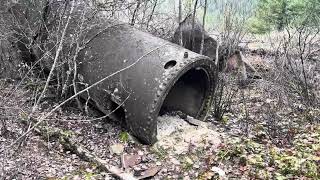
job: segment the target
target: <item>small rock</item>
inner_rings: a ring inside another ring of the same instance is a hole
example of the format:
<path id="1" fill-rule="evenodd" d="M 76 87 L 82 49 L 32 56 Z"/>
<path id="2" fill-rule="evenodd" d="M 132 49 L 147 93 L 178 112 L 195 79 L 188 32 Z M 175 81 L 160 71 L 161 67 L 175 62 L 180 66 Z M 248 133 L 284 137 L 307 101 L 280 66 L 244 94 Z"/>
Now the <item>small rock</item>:
<path id="1" fill-rule="evenodd" d="M 115 144 L 111 146 L 110 147 L 110 152 L 113 154 L 117 154 L 118 155 L 122 154 L 124 150 L 124 146 L 121 144 Z"/>
<path id="2" fill-rule="evenodd" d="M 141 156 L 145 155 L 144 154 L 144 152 L 142 151 L 138 151 L 138 155 Z"/>
<path id="3" fill-rule="evenodd" d="M 220 168 L 215 166 L 211 168 L 212 171 L 216 173 L 221 177 L 223 177 L 227 174 L 224 173 L 226 172 L 224 171 Z"/>

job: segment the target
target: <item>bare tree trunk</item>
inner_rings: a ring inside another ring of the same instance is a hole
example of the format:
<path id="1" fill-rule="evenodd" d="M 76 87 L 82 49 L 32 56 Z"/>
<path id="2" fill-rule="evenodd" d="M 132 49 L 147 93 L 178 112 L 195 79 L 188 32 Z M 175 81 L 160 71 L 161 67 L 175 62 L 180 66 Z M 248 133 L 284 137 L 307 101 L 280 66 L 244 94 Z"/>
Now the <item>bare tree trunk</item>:
<path id="1" fill-rule="evenodd" d="M 219 68 L 219 47 L 220 45 L 218 37 L 216 41 L 217 42 L 216 53 L 215 64 L 218 70 Z"/>
<path id="2" fill-rule="evenodd" d="M 188 8 L 187 6 L 188 14 L 187 12 L 188 16 L 192 11 L 192 6 L 193 0 L 189 1 L 187 1 L 187 4 Z"/>
<path id="3" fill-rule="evenodd" d="M 182 0 L 179 0 L 179 15 L 178 19 L 179 29 L 179 45 L 182 46 L 183 46 L 183 39 L 181 38 L 183 38 L 182 34 L 182 30 L 180 25 L 182 20 Z"/>
<path id="4" fill-rule="evenodd" d="M 152 10 L 152 11 L 149 17 L 147 24 L 147 30 L 149 27 L 149 25 L 153 17 L 154 12 L 157 5 L 158 0 L 155 0 Z M 181 1 L 182 0 L 180 0 L 180 1 Z"/>
<path id="5" fill-rule="evenodd" d="M 192 51 L 194 51 L 195 44 L 194 43 L 195 38 L 194 34 L 195 32 L 194 28 L 195 24 L 196 8 L 198 3 L 198 0 L 196 0 L 194 6 L 193 12 L 192 27 Z"/>
<path id="6" fill-rule="evenodd" d="M 141 0 L 138 0 L 137 3 L 137 5 L 133 13 L 131 21 L 131 26 L 134 26 L 136 17 L 141 4 Z"/>
<path id="7" fill-rule="evenodd" d="M 145 24 L 146 20 L 145 22 L 146 17 L 146 13 L 148 8 L 148 5 L 149 1 L 146 1 L 143 3 L 144 7 L 142 7 L 142 15 L 141 19 L 139 23 L 140 23 L 140 28 L 142 29 Z"/>
<path id="8" fill-rule="evenodd" d="M 201 41 L 200 54 L 203 54 L 204 42 L 204 35 L 205 31 L 204 33 L 205 27 L 205 23 L 207 8 L 207 0 L 205 0 L 204 12 L 203 17 L 203 24 L 202 22 L 203 29 Z"/>
<path id="9" fill-rule="evenodd" d="M 111 12 L 112 10 L 112 17 L 115 18 L 115 14 L 116 10 L 117 0 L 113 0 L 111 7 L 112 8 Z"/>

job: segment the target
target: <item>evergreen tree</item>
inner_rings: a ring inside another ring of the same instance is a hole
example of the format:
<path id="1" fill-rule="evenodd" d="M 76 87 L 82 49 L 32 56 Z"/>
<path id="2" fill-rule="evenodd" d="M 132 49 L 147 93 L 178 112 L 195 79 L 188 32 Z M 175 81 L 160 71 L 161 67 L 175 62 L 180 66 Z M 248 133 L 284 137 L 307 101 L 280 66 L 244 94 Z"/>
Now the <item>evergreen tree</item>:
<path id="1" fill-rule="evenodd" d="M 299 26 L 320 26 L 319 20 L 320 12 L 320 0 L 259 0 L 256 12 L 256 17 L 251 20 L 251 27 L 253 31 L 261 32 L 261 33 L 275 29 L 280 31 L 287 27 L 291 25 L 296 27 Z"/>

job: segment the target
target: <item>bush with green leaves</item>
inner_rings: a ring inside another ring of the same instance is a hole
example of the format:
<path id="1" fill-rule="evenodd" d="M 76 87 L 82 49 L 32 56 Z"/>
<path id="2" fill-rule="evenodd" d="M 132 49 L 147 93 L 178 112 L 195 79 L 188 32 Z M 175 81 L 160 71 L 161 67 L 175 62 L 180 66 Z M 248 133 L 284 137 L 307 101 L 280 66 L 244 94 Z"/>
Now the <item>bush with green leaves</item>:
<path id="1" fill-rule="evenodd" d="M 280 31 L 287 27 L 294 26 L 313 26 L 311 27 L 319 26 L 320 22 L 320 0 L 259 0 L 258 5 L 256 11 L 256 16 L 250 19 L 249 27 L 251 32 L 256 33 L 264 33 L 275 29 Z"/>

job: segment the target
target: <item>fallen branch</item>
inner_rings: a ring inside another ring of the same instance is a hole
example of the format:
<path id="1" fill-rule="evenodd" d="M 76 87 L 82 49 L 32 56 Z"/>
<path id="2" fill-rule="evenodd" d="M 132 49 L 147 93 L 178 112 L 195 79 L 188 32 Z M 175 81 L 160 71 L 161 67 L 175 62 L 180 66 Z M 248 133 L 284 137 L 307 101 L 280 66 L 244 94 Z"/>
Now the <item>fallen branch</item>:
<path id="1" fill-rule="evenodd" d="M 112 174 L 112 175 L 124 180 L 135 180 L 138 178 L 136 178 L 131 174 L 123 172 L 120 168 L 116 167 L 117 166 L 108 165 L 106 161 L 100 158 L 93 153 L 92 153 L 84 147 L 79 143 L 75 141 L 76 138 L 71 134 L 64 131 L 58 128 L 50 128 L 45 126 L 39 125 L 33 129 L 36 133 L 46 139 L 50 138 L 54 138 L 58 139 L 60 144 L 62 145 L 65 150 L 68 150 L 80 157 L 82 159 L 89 162 L 96 164 L 100 170 L 108 172 Z M 24 124 L 28 125 L 28 121 L 24 121 L 23 120 Z M 31 120 L 35 123 L 33 124 L 39 124 L 35 120 Z"/>

